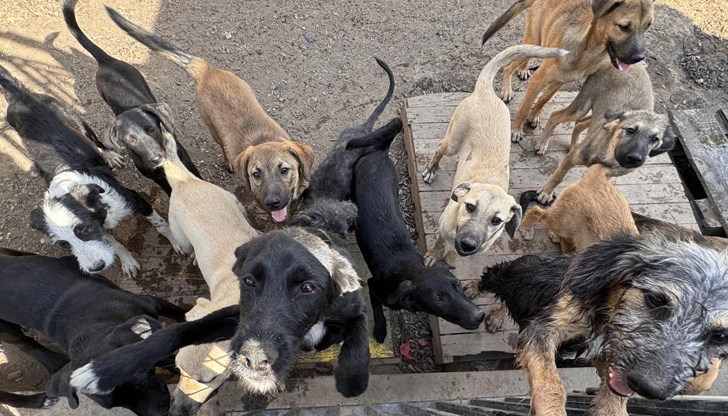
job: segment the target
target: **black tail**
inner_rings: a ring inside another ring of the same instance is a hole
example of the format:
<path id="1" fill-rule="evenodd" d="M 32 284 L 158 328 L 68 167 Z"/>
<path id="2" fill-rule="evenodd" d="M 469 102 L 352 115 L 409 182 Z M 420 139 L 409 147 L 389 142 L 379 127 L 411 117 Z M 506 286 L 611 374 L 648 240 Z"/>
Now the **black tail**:
<path id="1" fill-rule="evenodd" d="M 77 0 L 64 0 L 62 7 L 62 10 L 65 22 L 70 32 L 81 45 L 85 49 L 90 53 L 99 64 L 115 59 L 109 55 L 89 39 L 81 30 L 77 22 L 74 11 Z"/>
<path id="2" fill-rule="evenodd" d="M 0 65 L 0 87 L 5 90 L 11 95 L 17 95 L 25 91 L 25 89 L 20 82 L 11 75 L 7 70 L 7 69 Z"/>
<path id="3" fill-rule="evenodd" d="M 538 195 L 536 191 L 530 190 L 531 191 L 526 191 L 521 194 L 519 200 L 519 204 L 522 208 L 522 212 L 524 215 L 530 203 L 538 200 Z"/>
<path id="4" fill-rule="evenodd" d="M 112 8 L 104 6 L 111 19 L 122 29 L 135 39 L 150 49 L 160 54 L 166 58 L 171 60 L 186 69 L 193 57 L 159 36 L 142 28 L 128 20 Z"/>
<path id="5" fill-rule="evenodd" d="M 505 13 L 497 18 L 485 32 L 482 38 L 482 46 L 500 29 L 516 16 L 531 6 L 534 0 L 517 0 Z"/>
<path id="6" fill-rule="evenodd" d="M 402 130 L 402 120 L 399 118 L 393 118 L 390 122 L 374 131 L 363 136 L 350 140 L 347 144 L 347 149 L 362 148 L 375 145 L 379 148 L 384 148 L 389 146 L 393 140 Z"/>
<path id="7" fill-rule="evenodd" d="M 393 74 L 387 63 L 386 63 L 378 58 L 375 58 L 376 61 L 382 69 L 384 69 L 388 76 L 389 82 L 389 87 L 387 93 L 384 98 L 375 109 L 364 124 L 364 129 L 370 132 L 374 124 L 377 120 L 393 96 L 395 86 L 395 82 Z"/>

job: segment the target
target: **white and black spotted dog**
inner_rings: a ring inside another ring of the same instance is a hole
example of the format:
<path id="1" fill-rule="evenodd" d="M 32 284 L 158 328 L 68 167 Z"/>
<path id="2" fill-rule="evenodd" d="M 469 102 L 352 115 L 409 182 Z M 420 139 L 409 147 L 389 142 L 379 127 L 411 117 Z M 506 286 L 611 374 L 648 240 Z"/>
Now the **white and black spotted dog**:
<path id="1" fill-rule="evenodd" d="M 7 121 L 20 135 L 40 174 L 48 184 L 42 207 L 32 210 L 30 220 L 31 226 L 49 235 L 54 242 L 68 246 L 77 258 L 81 269 L 89 273 L 99 272 L 110 266 L 118 255 L 125 274 L 134 277 L 140 266 L 129 251 L 116 240 L 110 232 L 125 218 L 132 213 L 141 213 L 170 241 L 177 252 L 183 251 L 174 240 L 167 223 L 142 196 L 119 183 L 113 175 L 106 160 L 118 160 L 118 156 L 103 147 L 87 124 L 82 121 L 79 114 L 65 107 L 56 99 L 47 95 L 30 92 L 0 65 L 0 85 L 8 101 Z"/>

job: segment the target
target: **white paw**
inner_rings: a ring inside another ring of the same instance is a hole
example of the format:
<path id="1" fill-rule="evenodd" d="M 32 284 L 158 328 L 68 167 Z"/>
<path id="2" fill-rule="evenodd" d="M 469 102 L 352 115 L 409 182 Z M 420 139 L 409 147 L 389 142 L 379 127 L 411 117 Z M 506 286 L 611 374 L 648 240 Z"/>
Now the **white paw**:
<path id="1" fill-rule="evenodd" d="M 537 191 L 538 195 L 537 199 L 539 203 L 543 205 L 547 205 L 552 202 L 554 198 L 553 193 L 553 191 L 547 191 L 543 189 L 541 189 Z"/>
<path id="2" fill-rule="evenodd" d="M 544 155 L 546 152 L 548 148 L 549 141 L 547 140 L 539 140 L 536 145 L 535 150 L 536 148 L 536 154 L 540 155 Z"/>
<path id="3" fill-rule="evenodd" d="M 102 154 L 108 165 L 112 168 L 120 168 L 125 166 L 124 157 L 118 153 L 112 150 L 102 150 Z"/>
<path id="4" fill-rule="evenodd" d="M 519 70 L 517 71 L 517 75 L 519 79 L 524 81 L 529 79 L 531 75 L 531 71 L 527 69 L 523 70 Z"/>
<path id="5" fill-rule="evenodd" d="M 531 228 L 525 229 L 521 229 L 519 230 L 524 240 L 529 241 L 533 239 L 534 235 L 534 230 L 531 226 Z"/>
<path id="6" fill-rule="evenodd" d="M 428 184 L 430 184 L 434 181 L 436 174 L 436 170 L 426 169 L 422 174 L 423 181 Z"/>
<path id="7" fill-rule="evenodd" d="M 193 251 L 190 255 L 191 260 L 192 258 L 192 263 L 194 266 L 198 266 L 198 262 L 196 256 L 194 252 Z"/>
<path id="8" fill-rule="evenodd" d="M 176 253 L 182 255 L 186 255 L 187 253 L 184 248 L 173 239 L 171 239 L 170 242 L 173 248 Z"/>
<path id="9" fill-rule="evenodd" d="M 548 231 L 548 235 L 550 240 L 554 243 L 560 243 L 560 237 L 550 231 Z"/>
<path id="10" fill-rule="evenodd" d="M 124 274 L 132 278 L 136 278 L 137 275 L 140 269 L 139 263 L 132 257 L 126 258 L 120 258 L 122 270 Z"/>
<path id="11" fill-rule="evenodd" d="M 535 117 L 529 118 L 527 120 L 527 124 L 531 127 L 535 129 L 535 128 L 539 127 L 540 123 L 540 115 L 536 115 Z"/>
<path id="12" fill-rule="evenodd" d="M 513 99 L 514 95 L 514 94 L 511 88 L 507 90 L 502 90 L 500 96 L 503 102 L 508 103 Z"/>
<path id="13" fill-rule="evenodd" d="M 433 256 L 429 251 L 425 254 L 424 259 L 424 265 L 430 267 L 434 265 L 437 261 L 438 259 Z"/>
<path id="14" fill-rule="evenodd" d="M 70 384 L 78 390 L 87 394 L 107 394 L 111 391 L 101 391 L 98 386 L 98 377 L 95 373 L 94 368 L 92 363 L 89 363 L 73 371 L 70 378 Z"/>
<path id="15" fill-rule="evenodd" d="M 511 142 L 515 143 L 519 143 L 522 139 L 523 137 L 523 133 L 521 129 L 517 129 L 512 131 Z"/>
<path id="16" fill-rule="evenodd" d="M 131 331 L 138 335 L 140 338 L 145 339 L 152 333 L 152 329 L 150 324 L 147 320 L 143 318 L 139 318 L 135 324 L 131 327 Z"/>
<path id="17" fill-rule="evenodd" d="M 55 405 L 58 401 L 58 399 L 56 398 L 46 398 L 43 403 L 43 409 L 47 409 Z"/>

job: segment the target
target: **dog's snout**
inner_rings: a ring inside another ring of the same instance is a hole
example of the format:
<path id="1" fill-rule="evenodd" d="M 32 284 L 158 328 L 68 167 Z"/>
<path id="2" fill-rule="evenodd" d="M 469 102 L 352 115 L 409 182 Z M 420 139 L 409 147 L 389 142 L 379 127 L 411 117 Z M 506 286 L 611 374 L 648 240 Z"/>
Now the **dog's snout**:
<path id="1" fill-rule="evenodd" d="M 634 152 L 626 155 L 626 158 L 629 163 L 635 165 L 640 165 L 644 160 L 644 156 L 639 153 Z"/>
<path id="2" fill-rule="evenodd" d="M 245 343 L 240 352 L 242 363 L 247 369 L 258 372 L 267 372 L 271 370 L 273 364 L 277 358 L 277 351 L 271 344 L 267 347 L 260 343 L 254 341 L 250 341 Z"/>
<path id="3" fill-rule="evenodd" d="M 266 198 L 264 202 L 266 206 L 267 207 L 272 210 L 277 210 L 281 208 L 282 206 L 282 202 L 281 198 L 277 196 L 272 196 L 274 197 L 270 197 Z"/>
<path id="4" fill-rule="evenodd" d="M 471 253 L 477 250 L 478 246 L 477 242 L 474 238 L 470 237 L 465 237 L 459 240 L 459 244 L 460 248 L 463 253 Z"/>
<path id="5" fill-rule="evenodd" d="M 664 388 L 659 382 L 660 378 L 658 377 L 654 377 L 638 372 L 633 371 L 626 376 L 626 379 L 628 387 L 642 396 L 648 399 L 659 400 L 665 400 L 671 396 L 671 392 Z"/>
<path id="6" fill-rule="evenodd" d="M 625 63 L 627 63 L 631 65 L 642 61 L 645 59 L 645 54 L 643 49 L 642 51 L 635 53 L 631 55 L 626 59 L 625 58 Z"/>
<path id="7" fill-rule="evenodd" d="M 485 312 L 481 310 L 479 310 L 473 317 L 473 319 L 469 328 L 466 329 L 477 329 L 477 328 L 483 321 L 485 317 Z"/>
<path id="8" fill-rule="evenodd" d="M 92 273 L 98 272 L 104 269 L 106 265 L 106 264 L 103 260 L 99 260 L 94 263 L 94 264 L 89 267 L 88 266 L 88 271 Z"/>
<path id="9" fill-rule="evenodd" d="M 245 365 L 248 369 L 261 372 L 264 371 L 269 371 L 271 367 L 270 362 L 266 359 L 258 359 L 258 357 L 245 357 Z"/>

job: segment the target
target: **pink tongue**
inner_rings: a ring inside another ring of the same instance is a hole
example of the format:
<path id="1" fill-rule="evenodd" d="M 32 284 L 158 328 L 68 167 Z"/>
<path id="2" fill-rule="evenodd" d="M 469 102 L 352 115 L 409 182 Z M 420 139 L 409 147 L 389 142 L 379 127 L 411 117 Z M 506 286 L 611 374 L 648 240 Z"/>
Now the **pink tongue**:
<path id="1" fill-rule="evenodd" d="M 618 68 L 621 71 L 625 71 L 631 66 L 628 64 L 624 63 L 617 58 L 616 61 Z"/>
<path id="2" fill-rule="evenodd" d="M 275 222 L 281 222 L 285 220 L 287 216 L 287 207 L 285 207 L 281 209 L 276 211 L 272 211 L 271 214 Z"/>
<path id="3" fill-rule="evenodd" d="M 634 393 L 625 383 L 622 377 L 621 377 L 615 373 L 610 365 L 608 377 L 608 383 L 610 387 L 614 392 L 623 396 L 630 396 Z"/>

